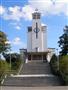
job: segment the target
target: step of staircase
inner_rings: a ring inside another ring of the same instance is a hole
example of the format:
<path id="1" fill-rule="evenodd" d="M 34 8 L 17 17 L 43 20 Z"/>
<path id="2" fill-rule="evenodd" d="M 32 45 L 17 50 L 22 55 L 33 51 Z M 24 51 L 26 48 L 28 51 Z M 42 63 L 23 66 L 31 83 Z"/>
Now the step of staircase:
<path id="1" fill-rule="evenodd" d="M 30 87 L 36 87 L 49 86 L 57 86 L 61 85 L 59 78 L 55 76 L 49 75 L 50 76 L 44 75 L 43 76 L 41 75 L 37 76 L 39 75 L 35 76 L 37 75 L 33 76 L 35 75 L 31 76 L 26 76 L 28 75 L 24 76 L 20 76 L 8 77 L 6 78 L 3 84 L 5 86 L 17 86 Z"/>
<path id="2" fill-rule="evenodd" d="M 41 62 L 36 61 L 38 62 L 33 61 L 35 62 L 31 62 L 24 64 L 20 74 L 51 74 L 51 72 L 50 68 L 49 63 L 44 63 L 40 61 Z"/>

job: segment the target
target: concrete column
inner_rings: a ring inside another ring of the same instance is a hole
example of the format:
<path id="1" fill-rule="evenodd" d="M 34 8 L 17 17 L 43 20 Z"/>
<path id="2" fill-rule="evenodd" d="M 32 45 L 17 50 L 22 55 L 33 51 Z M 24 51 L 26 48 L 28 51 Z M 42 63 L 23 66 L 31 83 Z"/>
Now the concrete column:
<path id="1" fill-rule="evenodd" d="M 28 63 L 28 58 L 26 58 L 26 63 Z"/>
<path id="2" fill-rule="evenodd" d="M 31 62 L 32 60 L 32 53 L 31 55 Z"/>
<path id="3" fill-rule="evenodd" d="M 47 56 L 47 61 L 50 62 L 51 56 L 50 58 L 50 53 L 48 53 Z"/>
<path id="4" fill-rule="evenodd" d="M 28 63 L 28 55 L 29 54 L 25 55 L 25 59 L 26 59 L 25 63 Z"/>

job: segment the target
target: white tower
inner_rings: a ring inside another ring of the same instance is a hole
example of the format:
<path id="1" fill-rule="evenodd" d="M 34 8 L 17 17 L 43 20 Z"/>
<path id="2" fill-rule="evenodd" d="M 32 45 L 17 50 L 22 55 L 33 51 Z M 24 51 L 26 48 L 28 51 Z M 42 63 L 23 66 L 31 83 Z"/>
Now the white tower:
<path id="1" fill-rule="evenodd" d="M 47 62 L 47 58 L 49 62 L 51 58 L 51 57 L 53 54 L 54 48 L 47 48 L 47 26 L 44 25 L 44 27 L 41 23 L 41 15 L 38 11 L 37 8 L 34 13 L 32 15 L 32 26 L 30 26 L 28 27 L 27 38 L 27 52 L 25 53 L 26 59 L 26 61 L 29 60 L 27 61 L 32 60 L 30 61 L 35 60 L 35 61 L 38 60 L 42 60 L 43 62 Z M 22 50 L 23 52 L 23 49 Z"/>
<path id="2" fill-rule="evenodd" d="M 42 26 L 41 23 L 41 15 L 38 11 L 37 8 L 34 13 L 32 15 L 32 27 L 28 27 L 28 34 L 27 47 L 27 52 L 46 52 L 47 48 L 47 33 L 46 26 Z"/>

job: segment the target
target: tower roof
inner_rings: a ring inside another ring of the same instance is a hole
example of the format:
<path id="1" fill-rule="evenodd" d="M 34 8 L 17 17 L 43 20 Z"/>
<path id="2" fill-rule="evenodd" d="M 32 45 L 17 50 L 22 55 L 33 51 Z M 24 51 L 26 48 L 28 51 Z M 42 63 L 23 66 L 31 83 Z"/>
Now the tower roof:
<path id="1" fill-rule="evenodd" d="M 40 14 L 39 10 L 36 8 L 33 14 L 38 14 L 36 13 Z"/>
<path id="2" fill-rule="evenodd" d="M 38 9 L 36 7 L 35 11 L 38 12 Z"/>
<path id="3" fill-rule="evenodd" d="M 33 20 L 34 19 L 40 19 L 41 14 L 38 10 L 37 7 L 34 12 L 35 13 L 32 13 Z"/>

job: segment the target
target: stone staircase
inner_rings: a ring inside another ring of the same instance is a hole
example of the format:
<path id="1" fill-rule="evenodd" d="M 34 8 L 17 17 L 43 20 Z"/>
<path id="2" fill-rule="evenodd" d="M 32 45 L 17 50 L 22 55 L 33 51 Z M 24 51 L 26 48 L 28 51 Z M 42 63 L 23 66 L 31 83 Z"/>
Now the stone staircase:
<path id="1" fill-rule="evenodd" d="M 48 63 L 44 63 L 41 61 L 31 61 L 31 62 L 24 64 L 22 69 L 21 70 L 20 75 L 16 75 L 11 77 L 12 76 L 7 77 L 4 82 L 3 85 L 8 86 L 18 86 L 31 87 L 35 87 L 50 86 L 57 86 L 61 85 L 61 83 L 60 79 L 56 76 L 52 75 L 49 64 Z"/>
<path id="2" fill-rule="evenodd" d="M 20 74 L 51 74 L 51 69 L 50 71 L 49 63 L 43 63 L 43 61 L 32 61 L 23 65 L 23 69 L 21 70 Z"/>

